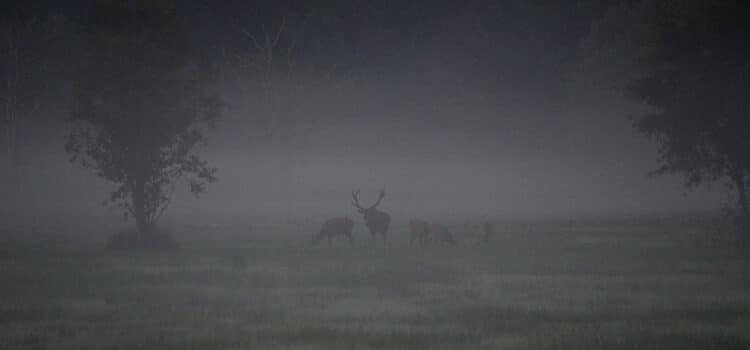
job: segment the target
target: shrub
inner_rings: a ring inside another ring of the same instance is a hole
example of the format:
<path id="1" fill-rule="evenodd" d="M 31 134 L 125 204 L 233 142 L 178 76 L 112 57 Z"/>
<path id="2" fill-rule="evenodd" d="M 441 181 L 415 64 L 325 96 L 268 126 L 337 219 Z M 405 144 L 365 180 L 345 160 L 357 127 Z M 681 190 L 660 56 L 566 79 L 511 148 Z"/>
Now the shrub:
<path id="1" fill-rule="evenodd" d="M 169 232 L 161 229 L 155 229 L 147 233 L 143 233 L 134 228 L 131 228 L 120 232 L 109 238 L 106 244 L 106 249 L 114 251 L 160 251 L 177 249 L 178 245 Z"/>

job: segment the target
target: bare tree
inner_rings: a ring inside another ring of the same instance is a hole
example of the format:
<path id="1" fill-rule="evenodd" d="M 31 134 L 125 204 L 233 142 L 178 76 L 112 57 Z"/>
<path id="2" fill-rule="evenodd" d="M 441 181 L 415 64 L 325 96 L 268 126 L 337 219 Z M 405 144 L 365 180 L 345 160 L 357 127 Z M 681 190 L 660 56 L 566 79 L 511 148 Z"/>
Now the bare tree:
<path id="1" fill-rule="evenodd" d="M 308 98 L 317 88 L 338 89 L 332 77 L 338 69 L 336 60 L 318 57 L 314 54 L 325 51 L 309 32 L 318 30 L 320 26 L 314 20 L 326 14 L 312 9 L 305 12 L 278 11 L 274 14 L 261 16 L 256 13 L 258 9 L 249 10 L 247 17 L 233 20 L 231 25 L 244 43 L 244 48 L 233 52 L 223 50 L 229 64 L 225 71 L 245 103 L 252 104 L 248 109 L 258 111 L 258 116 L 242 116 L 256 120 L 262 131 L 261 138 L 268 140 L 275 159 L 276 176 L 274 186 L 285 188 L 291 184 L 293 167 L 303 160 L 294 156 L 293 150 L 305 142 L 309 129 L 317 123 L 317 116 L 310 113 Z"/>
<path id="2" fill-rule="evenodd" d="M 264 25 L 260 26 L 261 32 L 259 36 L 247 28 L 237 27 L 250 44 L 251 50 L 242 54 L 235 54 L 234 59 L 243 74 L 238 74 L 236 78 L 250 80 L 258 84 L 261 101 L 265 110 L 267 121 L 267 133 L 275 150 L 281 150 L 284 139 L 283 134 L 285 124 L 281 120 L 285 114 L 280 109 L 289 107 L 289 101 L 286 97 L 290 95 L 289 89 L 295 66 L 293 58 L 293 53 L 297 41 L 293 38 L 288 38 L 287 17 L 282 15 L 276 27 L 268 28 Z"/>

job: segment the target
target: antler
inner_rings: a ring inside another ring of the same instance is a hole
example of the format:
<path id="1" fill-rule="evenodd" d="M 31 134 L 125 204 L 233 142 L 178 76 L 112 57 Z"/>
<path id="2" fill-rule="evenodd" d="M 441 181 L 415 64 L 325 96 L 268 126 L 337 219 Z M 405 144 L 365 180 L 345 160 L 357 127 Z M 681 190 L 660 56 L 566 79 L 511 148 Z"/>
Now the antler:
<path id="1" fill-rule="evenodd" d="M 369 208 L 373 208 L 377 207 L 384 197 L 385 196 L 385 192 L 384 189 L 381 189 L 379 193 L 379 195 L 378 199 L 375 204 L 374 204 Z"/>
<path id="2" fill-rule="evenodd" d="M 353 202 L 352 203 L 353 206 L 358 209 L 363 210 L 363 209 L 359 204 L 358 200 L 359 190 L 353 190 L 352 193 Z"/>

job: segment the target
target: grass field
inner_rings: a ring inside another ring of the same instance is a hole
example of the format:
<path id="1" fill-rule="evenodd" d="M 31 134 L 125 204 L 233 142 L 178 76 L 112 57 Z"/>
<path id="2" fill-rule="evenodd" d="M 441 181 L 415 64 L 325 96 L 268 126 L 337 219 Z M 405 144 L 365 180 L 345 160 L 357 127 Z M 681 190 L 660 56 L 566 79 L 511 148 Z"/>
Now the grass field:
<path id="1" fill-rule="evenodd" d="M 461 243 L 456 247 L 409 247 L 405 226 L 393 226 L 390 245 L 372 244 L 358 223 L 355 246 L 341 242 L 313 247 L 309 243 L 314 223 L 255 227 L 212 225 L 171 228 L 183 247 L 171 253 L 113 253 L 102 250 L 104 233 L 91 240 L 65 234 L 6 234 L 0 243 L 0 349 L 750 349 L 750 278 L 748 258 L 727 243 L 708 239 L 703 228 L 680 221 L 502 223 L 493 243 L 480 245 L 474 230 L 457 224 L 451 226 Z"/>

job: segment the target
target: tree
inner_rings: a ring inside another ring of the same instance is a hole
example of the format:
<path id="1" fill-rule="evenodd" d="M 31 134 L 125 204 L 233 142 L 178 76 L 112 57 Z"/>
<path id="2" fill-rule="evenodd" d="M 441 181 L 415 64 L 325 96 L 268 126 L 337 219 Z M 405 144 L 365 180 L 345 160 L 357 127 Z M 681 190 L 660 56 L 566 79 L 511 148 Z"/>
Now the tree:
<path id="1" fill-rule="evenodd" d="M 190 191 L 196 196 L 204 192 L 207 184 L 216 181 L 215 170 L 197 155 L 197 149 L 206 142 L 205 130 L 212 127 L 221 114 L 222 103 L 210 90 L 211 68 L 191 55 L 189 31 L 186 20 L 176 13 L 175 3 L 168 1 L 138 1 L 112 0 L 92 2 L 82 25 L 86 42 L 86 59 L 77 81 L 73 120 L 74 126 L 67 139 L 66 150 L 71 156 L 71 160 L 93 170 L 95 174 L 115 184 L 116 188 L 104 203 L 124 210 L 125 218 L 134 217 L 139 234 L 145 236 L 154 233 L 156 223 L 169 204 L 176 182 L 186 179 Z"/>
<path id="2" fill-rule="evenodd" d="M 29 3 L 22 3 L 0 7 L 4 13 L 0 17 L 0 101 L 1 105 L 0 110 L 0 124 L 4 128 L 3 136 L 8 166 L 16 165 L 19 139 L 18 135 L 20 127 L 38 118 L 43 102 L 51 100 L 50 96 L 59 94 L 61 78 L 65 68 L 62 62 L 65 55 L 60 44 L 66 43 L 65 35 L 69 33 L 70 23 L 66 18 L 60 15 L 47 13 Z"/>
<path id="3" fill-rule="evenodd" d="M 630 68 L 623 86 L 627 97 L 636 102 L 649 106 L 651 111 L 633 117 L 634 127 L 658 143 L 660 166 L 654 174 L 682 174 L 688 188 L 719 181 L 726 182 L 734 193 L 742 217 L 750 222 L 748 199 L 750 188 L 750 48 L 750 3 L 740 0 L 713 1 L 693 0 L 644 0 L 627 2 L 611 9 L 609 13 L 593 25 L 585 46 L 584 56 L 604 58 L 599 63 L 612 59 L 606 66 L 612 67 L 612 62 L 619 62 Z M 603 79 L 618 78 L 610 75 Z"/>
<path id="4" fill-rule="evenodd" d="M 320 120 L 317 114 L 311 112 L 318 102 L 314 93 L 324 90 L 333 91 L 339 88 L 332 76 L 340 72 L 339 58 L 321 42 L 326 20 L 330 20 L 326 8 L 297 4 L 291 5 L 284 1 L 259 1 L 251 3 L 240 1 L 229 18 L 229 33 L 233 33 L 237 44 L 221 50 L 226 58 L 225 77 L 229 87 L 234 87 L 234 93 L 241 97 L 236 100 L 248 105 L 246 109 L 255 112 L 241 117 L 252 119 L 254 130 L 262 132 L 256 139 L 267 143 L 275 172 L 274 181 L 269 185 L 281 189 L 288 189 L 293 183 L 293 169 L 305 161 L 295 154 L 295 150 L 306 143 L 310 128 Z M 282 210 L 291 210 L 289 198 L 280 198 Z"/>

